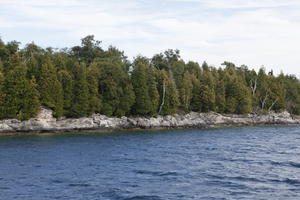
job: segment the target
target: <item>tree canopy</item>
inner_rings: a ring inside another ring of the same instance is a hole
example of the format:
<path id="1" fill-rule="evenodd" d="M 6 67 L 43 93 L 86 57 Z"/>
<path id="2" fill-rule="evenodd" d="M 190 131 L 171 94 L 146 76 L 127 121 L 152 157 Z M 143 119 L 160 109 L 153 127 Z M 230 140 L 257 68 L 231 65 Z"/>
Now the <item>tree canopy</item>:
<path id="1" fill-rule="evenodd" d="M 193 111 L 200 112 L 207 112 L 232 113 L 241 114 L 253 112 L 266 112 L 273 111 L 278 112 L 286 110 L 293 114 L 300 114 L 300 81 L 293 75 L 286 75 L 282 73 L 276 76 L 272 71 L 268 72 L 263 68 L 257 71 L 251 70 L 245 65 L 237 66 L 233 63 L 225 61 L 220 68 L 211 67 L 206 61 L 202 64 L 192 61 L 186 62 L 181 58 L 179 50 L 169 49 L 150 58 L 139 55 L 131 61 L 125 56 L 124 52 L 112 46 L 106 49 L 101 46 L 101 41 L 95 40 L 94 35 L 89 35 L 82 39 L 80 45 L 69 48 L 60 49 L 48 48 L 44 49 L 33 43 L 27 44 L 22 50 L 18 41 L 5 42 L 0 39 L 0 119 L 15 118 L 25 120 L 35 116 L 38 112 L 41 105 L 53 109 L 56 117 L 71 117 L 75 118 L 87 116 L 95 113 L 99 113 L 111 116 L 137 115 L 148 116 L 166 115 Z"/>

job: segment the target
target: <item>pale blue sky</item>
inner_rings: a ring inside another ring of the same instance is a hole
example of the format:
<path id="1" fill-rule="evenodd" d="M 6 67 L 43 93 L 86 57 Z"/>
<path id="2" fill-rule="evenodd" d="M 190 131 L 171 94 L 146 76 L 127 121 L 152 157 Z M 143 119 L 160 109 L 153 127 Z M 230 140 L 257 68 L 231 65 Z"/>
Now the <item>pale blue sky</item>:
<path id="1" fill-rule="evenodd" d="M 287 73 L 296 74 L 299 78 L 300 74 L 300 0 L 147 0 L 42 0 L 0 0 L 0 35 L 3 41 L 17 40 L 25 44 L 33 41 L 43 47 L 51 46 L 61 48 L 79 44 L 81 38 L 89 34 L 94 34 L 97 40 L 103 41 L 103 46 L 106 47 L 111 44 L 125 51 L 126 55 L 130 58 L 140 54 L 150 57 L 154 54 L 170 48 L 179 49 L 184 60 L 205 61 L 217 67 L 225 60 L 234 62 L 238 65 L 245 64 L 252 68 L 258 69 L 263 64 L 268 70 L 272 68 L 277 74 L 281 70 Z"/>

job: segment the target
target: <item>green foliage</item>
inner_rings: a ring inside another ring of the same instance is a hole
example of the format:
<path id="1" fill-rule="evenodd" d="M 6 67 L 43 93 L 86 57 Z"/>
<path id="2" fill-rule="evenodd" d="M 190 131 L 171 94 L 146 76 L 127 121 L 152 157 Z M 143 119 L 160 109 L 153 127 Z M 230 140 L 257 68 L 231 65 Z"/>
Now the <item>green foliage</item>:
<path id="1" fill-rule="evenodd" d="M 70 115 L 75 118 L 82 117 L 86 116 L 88 113 L 89 104 L 88 99 L 88 86 L 86 76 L 86 66 L 83 64 L 75 63 L 74 68 L 73 77 L 74 75 L 74 84 L 73 97 L 72 104 L 70 110 Z"/>
<path id="2" fill-rule="evenodd" d="M 166 71 L 165 70 L 161 70 L 163 71 L 160 71 L 158 83 L 159 85 L 160 102 L 161 110 L 160 115 L 168 115 L 176 113 L 179 102 L 176 87 L 175 83 L 171 80 L 170 80 Z"/>
<path id="3" fill-rule="evenodd" d="M 156 78 L 158 73 L 155 69 L 149 68 L 147 70 L 147 76 L 148 92 L 150 100 L 150 106 L 149 115 L 154 116 L 158 115 L 157 114 L 160 98 L 158 90 L 158 83 Z"/>
<path id="4" fill-rule="evenodd" d="M 223 80 L 219 80 L 217 83 L 215 91 L 215 98 L 216 112 L 221 113 L 223 113 L 225 110 L 226 105 L 225 90 L 225 85 Z"/>
<path id="5" fill-rule="evenodd" d="M 215 98 L 215 94 L 213 88 L 209 87 L 209 85 L 205 84 L 200 84 L 199 86 L 195 87 L 195 91 L 194 89 L 195 94 L 192 100 L 192 104 L 191 106 L 193 111 L 201 112 L 205 112 L 214 111 Z"/>
<path id="6" fill-rule="evenodd" d="M 72 55 L 79 61 L 85 62 L 89 64 L 90 63 L 96 58 L 101 56 L 102 52 L 102 50 L 100 46 L 101 42 L 102 41 L 95 40 L 93 35 L 89 35 L 87 36 L 81 40 L 81 46 L 76 46 L 72 48 Z"/>
<path id="7" fill-rule="evenodd" d="M 64 107 L 63 90 L 61 83 L 58 79 L 56 70 L 52 63 L 50 59 L 45 59 L 44 63 L 42 65 L 40 74 L 39 87 L 40 99 L 42 104 L 53 109 L 54 111 L 54 116 L 59 117 L 63 115 L 64 114 L 63 107 Z"/>
<path id="8" fill-rule="evenodd" d="M 56 117 L 64 116 L 77 118 L 90 115 L 94 113 L 101 113 L 109 116 L 140 115 L 149 116 L 166 115 L 191 111 L 204 112 L 215 111 L 221 113 L 235 113 L 240 114 L 252 112 L 267 112 L 272 111 L 279 112 L 286 110 L 293 114 L 300 114 L 300 82 L 295 76 L 282 74 L 275 76 L 272 70 L 267 73 L 263 67 L 257 72 L 250 70 L 244 65 L 239 67 L 230 62 L 223 62 L 223 68 L 217 68 L 210 66 L 205 62 L 200 66 L 197 62 L 190 61 L 186 63 L 181 59 L 179 50 L 170 49 L 155 55 L 151 59 L 138 55 L 131 64 L 123 52 L 112 46 L 105 50 L 100 47 L 101 42 L 95 39 L 92 34 L 82 39 L 80 46 L 58 50 L 51 47 L 44 49 L 33 43 L 27 44 L 23 49 L 19 49 L 19 43 L 15 41 L 5 43 L 0 39 L 0 119 L 15 118 L 25 120 L 36 115 L 41 105 L 52 108 Z"/>
<path id="9" fill-rule="evenodd" d="M 190 111 L 190 104 L 193 94 L 193 79 L 197 79 L 196 78 L 192 76 L 189 72 L 185 72 L 183 76 L 182 82 L 181 86 L 182 86 L 179 90 L 180 101 L 182 106 L 185 111 Z"/>
<path id="10" fill-rule="evenodd" d="M 131 84 L 129 80 L 128 80 L 124 82 L 124 85 L 122 85 L 122 90 L 120 91 L 119 98 L 120 100 L 116 110 L 115 109 L 114 115 L 119 117 L 124 116 L 130 114 L 131 107 L 132 107 L 135 101 L 135 95 L 132 84 Z"/>
<path id="11" fill-rule="evenodd" d="M 62 86 L 63 92 L 63 98 L 64 102 L 63 103 L 64 115 L 68 117 L 72 115 L 69 113 L 72 105 L 73 99 L 73 86 L 74 82 L 73 78 L 69 72 L 65 70 L 62 70 L 58 72 L 58 74 L 59 80 Z"/>
<path id="12" fill-rule="evenodd" d="M 191 106 L 193 111 L 201 112 L 205 112 L 214 111 L 215 109 L 215 102 L 216 98 L 214 86 L 214 78 L 209 70 L 208 65 L 207 67 L 205 62 L 203 65 L 203 74 L 202 74 L 198 84 L 195 87 L 194 91 L 194 95 L 192 99 Z"/>
<path id="13" fill-rule="evenodd" d="M 138 63 L 135 67 L 132 73 L 132 80 L 135 96 L 135 103 L 133 107 L 133 112 L 137 114 L 146 115 L 150 113 L 151 109 L 151 100 L 149 94 L 149 89 L 147 81 L 147 73 L 146 75 L 147 66 L 146 66 L 142 64 Z"/>
<path id="14" fill-rule="evenodd" d="M 40 106 L 39 100 L 39 96 L 34 79 L 30 80 L 26 79 L 26 67 L 23 65 L 19 65 L 14 67 L 14 69 L 10 70 L 6 75 L 3 82 L 3 86 L 1 89 L 1 98 L 0 102 L 1 116 L 2 119 L 7 118 L 17 118 L 21 120 L 25 120 L 30 118 L 36 115 L 39 110 Z"/>
<path id="15" fill-rule="evenodd" d="M 93 63 L 88 67 L 87 72 L 87 77 L 89 96 L 89 100 L 88 104 L 89 104 L 88 110 L 88 114 L 92 114 L 96 112 L 99 113 L 101 109 L 101 101 L 99 93 L 99 81 L 100 73 L 98 68 L 96 64 L 94 63 Z"/>

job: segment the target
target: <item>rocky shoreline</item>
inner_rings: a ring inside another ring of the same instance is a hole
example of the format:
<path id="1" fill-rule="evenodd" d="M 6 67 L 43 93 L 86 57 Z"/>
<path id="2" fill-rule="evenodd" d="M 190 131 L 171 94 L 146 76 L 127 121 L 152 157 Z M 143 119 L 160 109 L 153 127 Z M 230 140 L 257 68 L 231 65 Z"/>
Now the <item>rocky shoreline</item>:
<path id="1" fill-rule="evenodd" d="M 89 117 L 74 119 L 57 119 L 52 116 L 52 111 L 43 107 L 37 117 L 26 121 L 22 121 L 15 119 L 0 120 L 0 135 L 7 135 L 31 133 L 52 132 L 86 131 L 91 130 L 97 131 L 112 130 L 139 129 L 165 129 L 188 128 L 204 128 L 226 126 L 244 126 L 267 125 L 300 125 L 300 118 L 297 116 L 293 116 L 287 112 L 262 114 L 260 115 L 255 114 L 239 115 L 224 115 L 213 112 L 205 113 L 199 113 L 193 112 L 183 115 L 176 114 L 172 116 L 146 117 L 125 117 L 118 118 L 108 117 L 104 115 L 96 114 Z"/>

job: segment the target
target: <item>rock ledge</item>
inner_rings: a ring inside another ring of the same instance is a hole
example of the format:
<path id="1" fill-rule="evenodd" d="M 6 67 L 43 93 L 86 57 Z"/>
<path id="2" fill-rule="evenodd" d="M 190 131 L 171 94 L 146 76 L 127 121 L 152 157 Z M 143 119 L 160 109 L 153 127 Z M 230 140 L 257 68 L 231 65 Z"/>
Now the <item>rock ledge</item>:
<path id="1" fill-rule="evenodd" d="M 57 119 L 53 117 L 51 109 L 41 108 L 41 110 L 37 117 L 26 121 L 22 121 L 15 119 L 0 120 L 0 133 L 32 132 L 43 132 L 60 131 L 58 132 L 81 130 L 109 130 L 132 129 L 139 128 L 143 129 L 160 128 L 203 128 L 219 126 L 231 126 L 254 125 L 274 125 L 278 124 L 283 125 L 300 125 L 300 118 L 296 117 L 297 118 L 292 117 L 288 112 L 263 114 L 261 115 L 254 114 L 242 115 L 224 115 L 213 112 L 205 113 L 199 113 L 193 112 L 183 115 L 176 114 L 172 116 L 158 116 L 157 118 L 149 117 L 126 117 L 116 118 L 98 114 L 95 114 L 89 117 L 74 119 Z"/>

